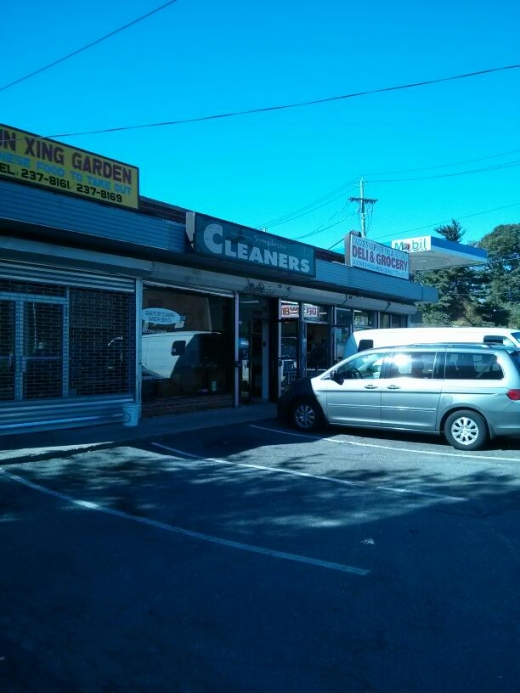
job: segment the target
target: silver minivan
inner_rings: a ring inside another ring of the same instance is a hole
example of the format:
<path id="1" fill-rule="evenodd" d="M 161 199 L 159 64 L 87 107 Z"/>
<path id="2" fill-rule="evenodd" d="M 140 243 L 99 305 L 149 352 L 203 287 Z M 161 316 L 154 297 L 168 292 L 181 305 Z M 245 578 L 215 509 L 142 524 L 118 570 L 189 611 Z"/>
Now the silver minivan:
<path id="1" fill-rule="evenodd" d="M 443 434 L 453 447 L 463 450 L 476 450 L 482 448 L 488 440 L 500 436 L 520 435 L 520 350 L 496 344 L 432 344 L 371 349 L 345 359 L 321 375 L 296 381 L 283 393 L 278 403 L 278 415 L 303 431 L 311 431 L 326 423 L 335 425 Z"/>

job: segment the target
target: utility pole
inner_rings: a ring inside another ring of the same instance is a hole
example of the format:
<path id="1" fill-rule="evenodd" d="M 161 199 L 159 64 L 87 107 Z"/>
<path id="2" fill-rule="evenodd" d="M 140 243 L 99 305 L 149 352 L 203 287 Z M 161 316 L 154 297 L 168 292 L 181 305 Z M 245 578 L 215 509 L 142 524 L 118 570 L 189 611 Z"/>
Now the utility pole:
<path id="1" fill-rule="evenodd" d="M 363 176 L 360 180 L 360 197 L 350 197 L 349 200 L 351 202 L 355 202 L 359 203 L 359 211 L 361 223 L 361 231 L 362 237 L 366 237 L 366 207 L 370 205 L 374 205 L 377 201 L 377 199 L 369 198 L 364 198 L 364 183 Z"/>

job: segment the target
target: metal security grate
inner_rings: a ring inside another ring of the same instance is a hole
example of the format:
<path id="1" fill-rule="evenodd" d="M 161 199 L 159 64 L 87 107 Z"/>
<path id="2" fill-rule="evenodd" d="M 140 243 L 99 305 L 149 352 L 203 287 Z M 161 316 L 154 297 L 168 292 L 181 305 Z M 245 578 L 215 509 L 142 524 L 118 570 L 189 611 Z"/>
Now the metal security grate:
<path id="1" fill-rule="evenodd" d="M 15 394 L 15 305 L 12 301 L 0 300 L 0 401 L 14 400 Z"/>
<path id="2" fill-rule="evenodd" d="M 28 401 L 97 395 L 134 394 L 135 388 L 135 298 L 133 293 L 110 290 L 70 287 L 4 278 L 0 282 L 0 401 Z"/>
<path id="3" fill-rule="evenodd" d="M 99 290 L 70 288 L 69 306 L 70 310 L 69 342 L 70 368 L 70 394 L 87 395 L 126 393 L 133 392 L 135 384 L 135 349 L 133 336 L 135 327 L 135 304 L 133 295 Z"/>
<path id="4" fill-rule="evenodd" d="M 9 279 L 0 279 L 0 293 L 16 294 L 16 296 L 22 296 L 26 297 L 35 296 L 66 297 L 67 293 L 67 289 L 65 286 L 53 285 Z"/>
<path id="5" fill-rule="evenodd" d="M 23 348 L 21 361 L 23 377 L 23 399 L 36 399 L 61 397 L 64 393 L 63 370 L 63 338 L 64 304 L 54 304 L 27 300 L 22 302 L 23 316 L 23 328 L 22 332 Z"/>

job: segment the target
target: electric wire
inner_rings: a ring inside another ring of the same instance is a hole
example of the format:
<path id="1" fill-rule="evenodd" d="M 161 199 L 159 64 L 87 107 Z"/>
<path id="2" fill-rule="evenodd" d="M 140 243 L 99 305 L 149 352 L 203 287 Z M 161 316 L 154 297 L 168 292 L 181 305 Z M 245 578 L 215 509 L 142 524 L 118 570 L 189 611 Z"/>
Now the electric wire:
<path id="1" fill-rule="evenodd" d="M 495 166 L 491 166 L 467 171 L 456 172 L 426 176 L 415 177 L 395 179 L 388 179 L 384 180 L 370 179 L 369 183 L 377 183 L 382 184 L 387 183 L 410 182 L 437 179 L 460 176 L 505 169 L 508 168 L 512 168 L 520 164 L 520 160 L 519 160 Z"/>
<path id="2" fill-rule="evenodd" d="M 367 176 L 394 175 L 398 175 L 442 168 L 463 165 L 500 157 L 518 153 L 520 149 L 510 150 L 510 151 L 467 160 L 446 164 L 442 164 L 405 170 L 370 173 L 364 174 Z"/>
<path id="3" fill-rule="evenodd" d="M 352 187 L 356 179 L 352 179 L 350 182 L 337 188 L 323 196 L 306 205 L 291 212 L 274 219 L 268 222 L 258 225 L 261 228 L 269 229 L 282 224 L 287 223 L 321 208 L 342 197 Z"/>
<path id="4" fill-rule="evenodd" d="M 515 207 L 520 205 L 520 201 L 515 203 L 477 212 L 472 214 L 456 217 L 461 220 L 478 216 Z M 452 219 L 428 224 L 423 226 L 411 228 L 400 233 L 399 235 L 403 236 L 407 234 L 426 229 L 433 229 L 444 224 L 451 223 Z M 391 238 L 396 235 L 394 233 L 381 236 L 378 235 L 377 242 Z M 344 241 L 343 237 L 342 237 L 327 249 L 331 250 Z"/>
<path id="5" fill-rule="evenodd" d="M 47 136 L 51 138 L 58 138 L 97 134 L 104 134 L 131 130 L 162 127 L 185 124 L 195 123 L 262 113 L 286 110 L 316 105 L 376 94 L 385 93 L 427 86 L 501 72 L 520 68 L 520 63 L 496 68 L 492 68 L 440 78 L 368 90 L 318 99 L 237 111 L 154 123 L 114 127 L 85 131 L 62 133 Z"/>
<path id="6" fill-rule="evenodd" d="M 330 200 L 326 203 L 332 202 L 341 197 L 341 195 L 337 195 L 331 199 L 338 191 L 343 191 L 348 186 L 352 186 L 355 180 L 360 180 L 358 176 L 345 185 L 335 189 L 311 203 L 300 208 L 295 211 L 258 225 L 259 228 L 264 228 L 269 229 L 275 226 L 290 222 L 325 205 L 321 205 L 313 207 L 324 200 Z M 365 174 L 365 176 L 390 175 L 394 175 L 404 174 L 410 172 L 430 170 L 454 166 L 506 156 L 520 151 L 520 149 L 510 151 L 462 161 L 454 163 L 442 164 L 413 169 L 399 171 Z M 481 169 L 476 169 L 468 171 L 451 174 L 446 174 L 446 178 L 453 175 L 469 175 L 473 173 L 491 170 L 498 170 L 518 165 L 519 162 L 513 162 L 503 165 Z M 437 176 L 412 178 L 406 179 L 380 180 L 371 180 L 365 182 L 376 183 L 387 183 L 420 180 L 425 180 L 444 177 L 445 174 Z"/>
<path id="7" fill-rule="evenodd" d="M 164 4 L 111 32 L 60 58 L 36 70 L 1 87 L 0 92 L 7 90 L 7 89 L 27 80 L 34 76 L 43 72 L 85 51 L 118 34 L 173 4 L 178 0 L 170 0 Z"/>
<path id="8" fill-rule="evenodd" d="M 314 231 L 299 237 L 298 236 L 298 240 L 304 239 L 323 232 L 328 230 L 342 223 L 348 219 L 349 218 L 353 216 L 353 214 L 346 216 L 339 220 L 319 230 L 317 233 Z M 343 241 L 343 236 L 341 240 Z"/>
<path id="9" fill-rule="evenodd" d="M 339 214 L 344 211 L 345 207 L 341 208 L 343 209 L 337 211 L 334 215 L 331 216 L 329 220 L 316 229 L 296 237 L 295 240 L 301 240 L 306 239 L 319 234 L 332 228 L 345 221 L 350 217 L 354 216 L 355 212 L 350 214 L 343 217 L 339 220 L 333 223 L 329 223 L 333 218 Z"/>
<path id="10" fill-rule="evenodd" d="M 462 216 L 456 216 L 457 220 L 461 220 L 470 218 L 514 207 L 519 206 L 520 202 L 516 202 L 511 204 L 498 207 Z M 415 231 L 434 228 L 442 225 L 451 223 L 454 219 L 445 219 L 445 220 L 422 226 L 413 228 L 402 232 L 400 235 L 411 233 Z M 385 234 L 387 235 L 377 237 L 379 240 L 390 238 L 396 234 Z"/>

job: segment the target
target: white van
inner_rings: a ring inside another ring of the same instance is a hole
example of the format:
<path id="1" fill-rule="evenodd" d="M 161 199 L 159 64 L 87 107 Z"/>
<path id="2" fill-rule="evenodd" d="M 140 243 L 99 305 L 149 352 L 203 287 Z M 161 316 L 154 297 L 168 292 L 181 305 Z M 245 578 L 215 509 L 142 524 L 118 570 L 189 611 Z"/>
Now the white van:
<path id="1" fill-rule="evenodd" d="M 415 328 L 381 329 L 359 330 L 354 332 L 349 336 L 345 348 L 344 357 L 346 357 L 369 348 L 405 345 L 445 343 L 501 343 L 507 346 L 520 347 L 520 329 L 486 327 L 418 327 Z"/>

